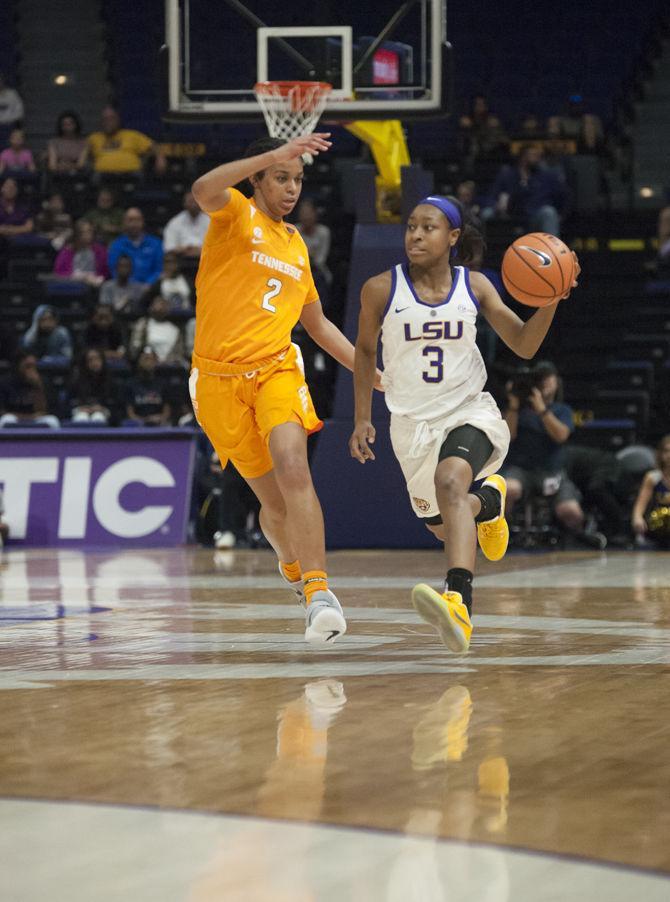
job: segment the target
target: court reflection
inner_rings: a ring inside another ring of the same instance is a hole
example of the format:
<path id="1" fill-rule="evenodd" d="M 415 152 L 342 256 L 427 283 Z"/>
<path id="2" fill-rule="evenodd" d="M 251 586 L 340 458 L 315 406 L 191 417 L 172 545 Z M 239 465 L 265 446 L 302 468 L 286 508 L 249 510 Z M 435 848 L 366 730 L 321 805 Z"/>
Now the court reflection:
<path id="1" fill-rule="evenodd" d="M 251 812 L 258 817 L 309 822 L 318 820 L 322 809 L 326 785 L 325 773 L 328 755 L 328 733 L 347 701 L 342 683 L 331 678 L 306 683 L 300 696 L 280 708 L 277 715 L 276 754 L 266 771 Z M 248 825 L 242 822 L 239 832 L 229 844 L 221 848 L 203 875 L 194 883 L 188 902 L 201 902 L 224 899 L 234 902 L 316 902 L 323 876 L 315 866 L 314 846 L 319 843 L 308 829 L 299 836 L 283 834 L 276 823 Z"/>
<path id="2" fill-rule="evenodd" d="M 325 770 L 328 747 L 328 731 L 347 701 L 342 684 L 335 680 L 327 679 L 306 684 L 303 694 L 280 710 L 278 717 L 276 758 L 269 767 L 258 793 L 255 813 L 269 817 L 282 817 L 306 821 L 316 820 L 321 812 L 325 788 Z"/>
<path id="3" fill-rule="evenodd" d="M 461 684 L 448 687 L 434 702 L 423 707 L 412 733 L 411 766 L 418 778 L 415 793 L 416 802 L 406 822 L 402 851 L 395 861 L 388 876 L 388 888 L 385 902 L 399 902 L 412 897 L 426 902 L 446 902 L 455 898 L 491 902 L 508 902 L 510 889 L 508 867 L 503 853 L 492 850 L 486 859 L 486 866 L 473 870 L 470 856 L 453 854 L 446 860 L 437 837 L 457 837 L 465 840 L 504 834 L 508 815 L 510 775 L 506 757 L 500 754 L 503 732 L 500 726 L 492 723 L 489 711 L 471 737 L 471 724 L 476 721 L 476 706 L 467 687 Z"/>

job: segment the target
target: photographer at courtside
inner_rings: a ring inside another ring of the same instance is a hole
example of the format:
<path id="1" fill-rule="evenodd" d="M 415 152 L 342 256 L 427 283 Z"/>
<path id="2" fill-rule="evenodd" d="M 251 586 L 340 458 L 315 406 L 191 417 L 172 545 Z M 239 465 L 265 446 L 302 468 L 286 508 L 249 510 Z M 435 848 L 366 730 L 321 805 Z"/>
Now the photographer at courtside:
<path id="1" fill-rule="evenodd" d="M 585 520 L 578 489 L 568 478 L 565 469 L 565 444 L 574 430 L 573 411 L 562 399 L 562 384 L 556 367 L 550 361 L 539 361 L 534 368 L 516 374 L 507 386 L 508 404 L 504 416 L 509 427 L 512 440 L 507 458 L 502 472 L 507 482 L 506 517 L 509 518 L 515 503 L 524 498 L 539 496 L 547 498 L 555 517 L 561 526 L 579 540 L 586 539 L 583 529 Z"/>

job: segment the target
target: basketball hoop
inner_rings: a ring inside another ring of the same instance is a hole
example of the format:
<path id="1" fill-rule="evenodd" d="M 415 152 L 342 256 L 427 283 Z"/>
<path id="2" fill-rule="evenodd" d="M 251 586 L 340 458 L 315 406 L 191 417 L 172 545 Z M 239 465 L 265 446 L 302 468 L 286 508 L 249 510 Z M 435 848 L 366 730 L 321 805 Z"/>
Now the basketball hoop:
<path id="1" fill-rule="evenodd" d="M 256 83 L 254 93 L 263 113 L 269 135 L 289 141 L 295 137 L 313 132 L 322 113 L 333 86 L 324 82 L 300 81 L 268 81 Z"/>

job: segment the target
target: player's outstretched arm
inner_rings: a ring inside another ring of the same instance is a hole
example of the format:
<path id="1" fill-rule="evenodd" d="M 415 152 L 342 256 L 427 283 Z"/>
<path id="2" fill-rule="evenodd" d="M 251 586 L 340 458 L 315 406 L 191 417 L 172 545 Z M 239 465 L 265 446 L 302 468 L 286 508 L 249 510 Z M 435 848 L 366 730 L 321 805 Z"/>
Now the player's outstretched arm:
<path id="1" fill-rule="evenodd" d="M 517 314 L 504 304 L 492 283 L 481 273 L 471 272 L 470 277 L 471 287 L 479 302 L 483 314 L 496 333 L 512 351 L 522 358 L 531 359 L 536 354 L 548 332 L 558 307 L 558 302 L 539 308 L 525 323 Z M 577 276 L 580 270 L 577 263 Z M 563 299 L 569 296 L 568 292 Z M 573 287 L 577 285 L 576 280 Z"/>
<path id="2" fill-rule="evenodd" d="M 203 211 L 209 213 L 222 209 L 230 200 L 229 188 L 270 166 L 276 165 L 299 157 L 306 153 L 315 156 L 328 150 L 332 143 L 329 139 L 331 133 L 315 133 L 297 137 L 278 148 L 256 156 L 229 162 L 217 167 L 199 178 L 192 186 L 193 195 Z"/>
<path id="3" fill-rule="evenodd" d="M 381 329 L 383 313 L 391 288 L 391 276 L 389 271 L 369 279 L 364 285 L 361 294 L 361 308 L 359 316 L 359 325 L 355 348 L 354 371 L 354 395 L 355 405 L 354 430 L 349 441 L 350 455 L 362 463 L 376 458 L 370 447 L 375 441 L 375 429 L 371 421 L 372 393 L 375 380 L 378 339 Z"/>
<path id="4" fill-rule="evenodd" d="M 304 306 L 300 319 L 302 325 L 313 340 L 325 351 L 343 366 L 353 372 L 354 367 L 354 347 L 342 332 L 324 315 L 321 303 L 319 300 Z M 375 387 L 379 388 L 381 373 L 376 370 Z"/>

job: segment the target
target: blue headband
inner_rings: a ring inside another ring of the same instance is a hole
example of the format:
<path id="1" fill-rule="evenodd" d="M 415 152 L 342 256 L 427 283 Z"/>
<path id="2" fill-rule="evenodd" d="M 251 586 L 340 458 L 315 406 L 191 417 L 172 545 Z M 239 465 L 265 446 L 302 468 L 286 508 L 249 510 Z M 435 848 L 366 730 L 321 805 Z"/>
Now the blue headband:
<path id="1" fill-rule="evenodd" d="M 462 220 L 461 215 L 456 205 L 445 197 L 432 195 L 423 198 L 418 205 L 429 204 L 440 210 L 447 219 L 451 227 L 460 229 L 462 226 Z M 450 257 L 455 257 L 458 252 L 455 245 L 453 246 L 450 253 Z"/>
<path id="2" fill-rule="evenodd" d="M 462 228 L 462 220 L 461 215 L 456 205 L 446 198 L 447 197 L 431 195 L 420 200 L 418 205 L 422 205 L 426 204 L 434 206 L 440 210 L 445 216 L 453 228 Z"/>

